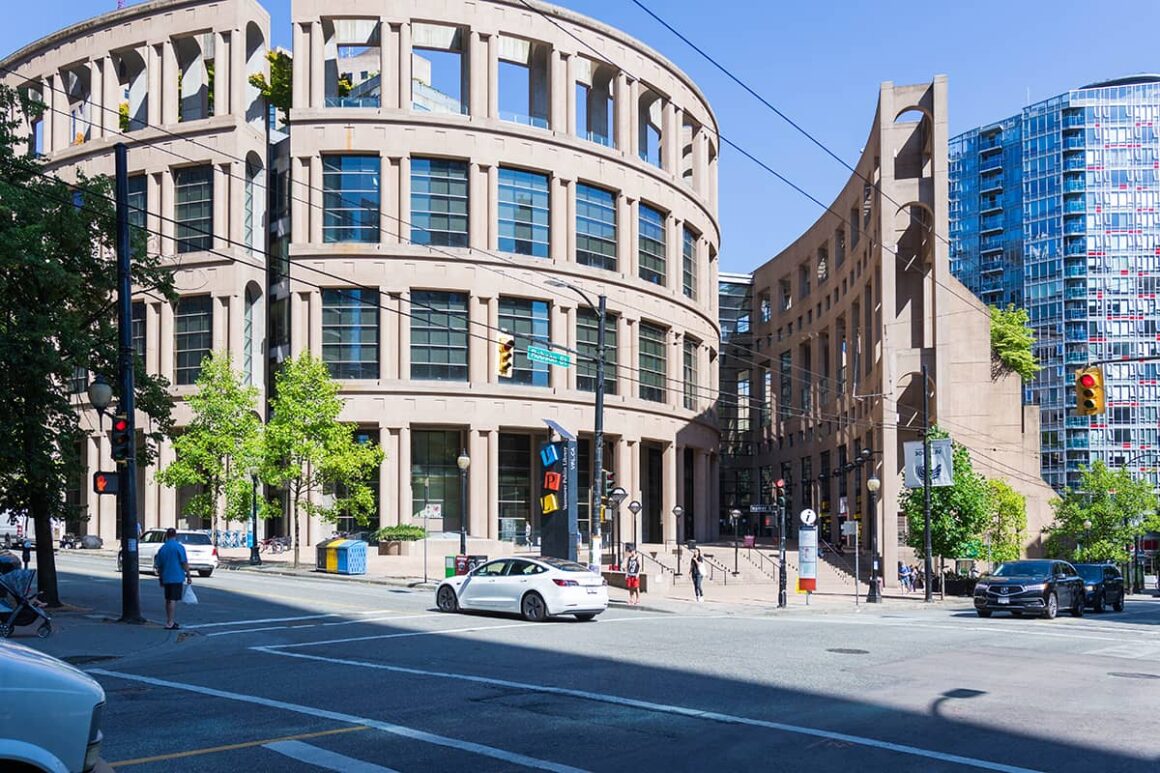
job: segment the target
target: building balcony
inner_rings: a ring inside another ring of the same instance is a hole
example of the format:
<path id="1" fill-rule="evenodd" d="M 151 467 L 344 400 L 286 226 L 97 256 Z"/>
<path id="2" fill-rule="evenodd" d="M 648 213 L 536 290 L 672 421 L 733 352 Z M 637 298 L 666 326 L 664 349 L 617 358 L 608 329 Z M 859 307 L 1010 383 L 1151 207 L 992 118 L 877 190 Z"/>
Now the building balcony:
<path id="1" fill-rule="evenodd" d="M 1086 183 L 1082 175 L 1071 174 L 1065 177 L 1063 184 L 1063 189 L 1065 193 L 1079 192 L 1081 193 L 1086 190 Z"/>
<path id="2" fill-rule="evenodd" d="M 1065 300 L 1080 300 L 1086 302 L 1088 294 L 1086 286 L 1081 286 L 1079 287 L 1070 287 L 1065 290 Z"/>
<path id="3" fill-rule="evenodd" d="M 1086 239 L 1081 237 L 1068 239 L 1064 248 L 1064 255 L 1070 257 L 1075 257 L 1079 256 L 1086 257 L 1087 252 Z"/>

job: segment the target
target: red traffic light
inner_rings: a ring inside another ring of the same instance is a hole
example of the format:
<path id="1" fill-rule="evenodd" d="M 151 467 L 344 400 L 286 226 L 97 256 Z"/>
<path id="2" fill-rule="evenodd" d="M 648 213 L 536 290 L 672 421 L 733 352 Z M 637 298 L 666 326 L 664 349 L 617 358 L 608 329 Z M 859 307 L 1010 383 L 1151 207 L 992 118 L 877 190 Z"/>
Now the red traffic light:
<path id="1" fill-rule="evenodd" d="M 114 421 L 112 427 L 114 432 L 126 432 L 128 429 L 128 422 L 126 418 L 117 417 Z"/>
<path id="2" fill-rule="evenodd" d="M 784 480 L 779 478 L 775 483 L 775 488 L 785 488 L 785 484 Z"/>
<path id="3" fill-rule="evenodd" d="M 1090 388 L 1096 386 L 1096 379 L 1091 373 L 1084 373 L 1079 380 L 1080 385 L 1086 388 Z"/>

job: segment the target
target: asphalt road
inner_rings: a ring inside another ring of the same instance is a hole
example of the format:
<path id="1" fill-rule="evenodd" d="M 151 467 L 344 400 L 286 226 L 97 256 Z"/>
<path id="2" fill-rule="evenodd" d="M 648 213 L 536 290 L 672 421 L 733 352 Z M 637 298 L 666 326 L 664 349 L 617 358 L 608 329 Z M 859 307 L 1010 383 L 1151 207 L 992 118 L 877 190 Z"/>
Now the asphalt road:
<path id="1" fill-rule="evenodd" d="M 594 622 L 525 623 L 514 617 L 438 614 L 430 591 L 225 571 L 196 584 L 202 604 L 181 608 L 182 635 L 160 634 L 165 642 L 117 659 L 92 657 L 87 665 L 108 692 L 103 757 L 128 771 L 416 771 L 471 770 L 728 771 L 1156 771 L 1160 757 L 1160 598 L 1132 599 L 1125 612 L 1054 620 L 979 619 L 966 607 L 897 602 L 859 611 L 834 603 L 782 613 L 753 606 L 669 603 L 650 609 L 613 608 Z M 100 612 L 119 608 L 119 580 L 106 559 L 69 555 L 61 558 L 66 599 Z M 145 615 L 162 620 L 159 588 L 151 577 L 142 580 Z M 100 631 L 89 638 L 100 652 Z M 108 636 L 127 636 L 118 625 Z"/>

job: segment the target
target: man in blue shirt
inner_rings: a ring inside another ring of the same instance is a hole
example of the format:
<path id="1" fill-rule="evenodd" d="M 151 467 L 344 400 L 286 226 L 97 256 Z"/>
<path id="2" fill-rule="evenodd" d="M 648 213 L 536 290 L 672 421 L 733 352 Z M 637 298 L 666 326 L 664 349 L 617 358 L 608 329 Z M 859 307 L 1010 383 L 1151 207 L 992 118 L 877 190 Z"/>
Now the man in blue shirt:
<path id="1" fill-rule="evenodd" d="M 172 630 L 180 627 L 175 620 L 176 604 L 182 597 L 184 584 L 190 582 L 187 555 L 183 545 L 176 538 L 176 529 L 168 528 L 165 535 L 165 542 L 155 555 L 154 566 L 164 592 L 166 615 L 166 630 Z"/>

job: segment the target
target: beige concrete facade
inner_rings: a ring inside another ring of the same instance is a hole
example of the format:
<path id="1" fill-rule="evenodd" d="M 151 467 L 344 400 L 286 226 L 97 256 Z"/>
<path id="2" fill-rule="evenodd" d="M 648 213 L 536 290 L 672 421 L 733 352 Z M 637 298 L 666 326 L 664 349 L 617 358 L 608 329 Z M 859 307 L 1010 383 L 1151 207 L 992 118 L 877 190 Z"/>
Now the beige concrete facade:
<path id="1" fill-rule="evenodd" d="M 1021 382 L 1017 375 L 992 376 L 988 309 L 950 274 L 947 254 L 946 79 L 940 76 L 930 83 L 912 86 L 883 85 L 872 129 L 854 174 L 826 213 L 797 241 L 753 273 L 753 353 L 769 352 L 754 370 L 753 393 L 768 401 L 767 421 L 758 424 L 756 465 L 770 472 L 762 478 L 791 480 L 790 511 L 812 506 L 822 515 L 824 540 L 839 543 L 839 520 L 861 519 L 863 546 L 868 538 L 869 497 L 864 483 L 872 470 L 882 482 L 876 517 L 886 583 L 896 585 L 899 555 L 909 557 L 898 507 L 902 484 L 903 442 L 922 439 L 922 365 L 929 370 L 931 419 L 969 449 L 976 469 L 988 477 L 1005 479 L 1028 498 L 1027 550 L 1035 551 L 1042 526 L 1050 520 L 1051 489 L 1038 477 L 1038 413 L 1022 405 Z M 871 461 L 856 469 L 845 469 L 864 449 L 872 449 Z"/>
<path id="2" fill-rule="evenodd" d="M 380 524 L 410 523 L 422 505 L 411 454 L 417 433 L 452 432 L 470 456 L 468 531 L 477 540 L 511 539 L 514 512 L 535 509 L 534 467 L 521 490 L 500 460 L 511 436 L 529 437 L 533 453 L 550 418 L 588 438 L 594 423 L 593 394 L 578 387 L 577 368 L 552 368 L 547 385 L 521 386 L 497 377 L 495 340 L 504 297 L 547 302 L 550 341 L 575 350 L 582 300 L 546 282 L 558 278 L 607 297 L 617 336 L 616 388 L 605 404 L 606 467 L 645 509 L 635 523 L 623 522 L 620 538 L 657 542 L 716 534 L 717 427 L 714 406 L 717 384 L 717 126 L 709 105 L 693 83 L 660 55 L 610 27 L 553 6 L 496 0 L 468 3 L 409 0 L 295 0 L 292 7 L 294 80 L 288 140 L 268 154 L 266 108 L 246 79 L 265 71 L 269 16 L 251 0 L 156 0 L 83 23 L 32 44 L 3 61 L 5 82 L 41 94 L 50 108 L 42 125 L 29 127 L 56 174 L 112 173 L 112 143 L 127 141 L 132 174 L 145 174 L 151 247 L 173 258 L 183 296 L 211 296 L 213 349 L 253 359 L 252 379 L 264 387 L 266 362 L 307 351 L 323 357 L 334 330 L 324 325 L 324 289 L 371 288 L 378 292 L 374 377 L 342 379 L 343 418 L 376 435 L 387 455 L 378 480 Z M 413 379 L 411 356 L 415 290 L 465 294 L 469 324 L 465 378 L 454 381 Z M 431 247 L 412 242 L 413 159 L 453 160 L 467 165 L 467 245 Z M 324 163 L 336 154 L 377 158 L 378 232 L 373 240 L 355 242 L 324 236 L 335 214 Z M 500 175 L 509 168 L 548 178 L 548 253 L 540 258 L 502 250 Z M 212 248 L 179 251 L 174 171 L 209 164 L 212 171 Z M 612 193 L 615 213 L 615 270 L 578 263 L 578 185 Z M 178 358 L 173 306 L 144 293 L 146 365 L 174 381 Z M 661 214 L 666 269 L 660 282 L 641 278 L 641 204 Z M 413 79 L 414 56 L 433 50 L 455 51 L 460 57 L 462 93 L 434 93 L 430 67 Z M 640 326 L 663 330 L 662 394 L 642 398 Z M 178 495 L 155 484 L 153 467 L 142 474 L 144 525 L 172 525 L 179 516 Z M 527 60 L 528 115 L 512 117 L 500 108 L 507 64 Z M 344 44 L 358 47 L 358 68 L 377 57 L 379 71 L 354 76 L 356 91 L 374 85 L 373 97 L 348 98 L 336 87 Z M 112 504 L 84 493 L 90 508 L 88 531 L 113 536 Z M 89 471 L 108 466 L 108 445 L 90 414 Z M 278 243 L 289 255 L 289 278 L 267 270 L 266 250 Z M 332 526 L 313 522 L 302 530 L 308 543 L 329 535 Z M 266 167 L 271 169 L 272 210 L 286 209 L 279 219 L 266 217 Z M 267 318 L 283 320 L 286 333 L 273 342 L 267 334 Z M 75 69 L 89 73 L 90 90 L 77 97 Z M 678 504 L 691 516 L 687 527 L 670 514 Z M 124 133 L 115 110 L 123 103 L 130 117 Z M 161 447 L 161 464 L 172 459 L 172 449 Z M 189 420 L 179 403 L 178 425 Z M 285 169 L 284 187 L 272 178 Z"/>

